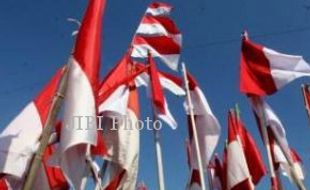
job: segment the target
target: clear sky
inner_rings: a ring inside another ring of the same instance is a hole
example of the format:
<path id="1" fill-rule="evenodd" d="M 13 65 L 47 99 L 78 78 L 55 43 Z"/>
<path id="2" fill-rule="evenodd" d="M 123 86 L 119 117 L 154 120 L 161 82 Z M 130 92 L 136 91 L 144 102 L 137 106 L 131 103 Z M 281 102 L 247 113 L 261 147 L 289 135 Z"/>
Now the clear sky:
<path id="1" fill-rule="evenodd" d="M 258 0 L 254 1 L 240 0 L 229 1 L 223 0 L 193 0 L 189 1 L 175 0 L 165 0 L 176 8 L 172 15 L 184 36 L 184 46 L 181 59 L 186 62 L 188 68 L 196 77 L 205 93 L 212 108 L 222 126 L 221 140 L 217 150 L 221 155 L 223 150 L 223 143 L 227 133 L 227 110 L 239 102 L 241 110 L 241 115 L 248 129 L 252 133 L 266 161 L 266 155 L 256 125 L 248 103 L 244 95 L 239 92 L 239 75 L 238 71 L 240 51 L 240 35 L 243 29 L 247 29 L 253 40 L 269 47 L 285 53 L 302 55 L 310 62 L 310 0 Z M 70 35 L 75 28 L 73 24 L 66 21 L 67 17 L 81 18 L 87 0 L 1 0 L 0 6 L 0 129 L 4 128 L 37 93 L 59 67 L 66 62 L 74 40 Z M 145 10 L 150 1 L 142 0 L 108 0 L 104 21 L 104 25 L 101 77 L 105 75 L 116 63 L 124 53 Z M 294 82 L 289 85 L 275 95 L 268 97 L 268 101 L 278 114 L 286 128 L 288 140 L 291 146 L 295 148 L 304 160 L 304 168 L 307 174 L 310 170 L 310 127 L 309 122 L 305 113 L 300 87 L 303 82 L 310 81 L 310 79 L 305 78 Z M 175 132 L 166 126 L 162 133 L 162 142 L 166 184 L 166 190 L 184 190 L 189 172 L 187 166 L 184 140 L 187 135 L 187 129 L 185 117 L 182 105 L 183 99 L 174 97 L 167 93 L 169 105 L 179 124 L 179 128 Z M 152 132 L 142 130 L 139 180 L 143 180 L 151 190 L 157 189 L 157 184 L 155 154 Z M 142 119 L 151 114 L 145 94 L 145 90 L 140 90 Z M 264 177 L 257 189 L 262 190 L 269 189 L 269 177 Z M 286 178 L 282 178 L 286 189 L 295 189 Z M 309 176 L 306 176 L 306 186 L 310 186 Z M 170 72 L 164 65 L 159 67 Z"/>

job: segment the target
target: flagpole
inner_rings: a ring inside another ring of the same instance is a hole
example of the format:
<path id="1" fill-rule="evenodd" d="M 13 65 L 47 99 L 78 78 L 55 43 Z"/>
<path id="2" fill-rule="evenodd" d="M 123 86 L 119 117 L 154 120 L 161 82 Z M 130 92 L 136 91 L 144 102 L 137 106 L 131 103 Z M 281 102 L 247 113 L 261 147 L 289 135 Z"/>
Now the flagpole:
<path id="1" fill-rule="evenodd" d="M 189 87 L 189 82 L 187 77 L 187 73 L 185 64 L 183 61 L 182 66 L 182 68 L 185 85 L 186 92 L 188 104 L 189 104 L 189 110 L 191 122 L 191 124 L 193 132 L 194 142 L 196 151 L 199 170 L 200 175 L 201 187 L 202 190 L 206 190 L 205 180 L 203 167 L 202 164 L 201 154 L 198 139 L 197 130 L 194 116 L 194 112 L 191 97 Z"/>
<path id="2" fill-rule="evenodd" d="M 162 150 L 160 142 L 160 137 L 159 130 L 155 129 L 153 129 L 154 131 L 154 138 L 156 154 L 157 163 L 158 177 L 159 190 L 165 190 L 164 172 L 163 165 L 162 154 Z M 154 114 L 153 118 L 154 120 L 152 121 L 156 121 L 156 119 L 157 119 Z"/>
<path id="3" fill-rule="evenodd" d="M 258 104 L 258 112 L 260 116 L 259 115 L 259 119 L 260 125 L 259 126 L 261 130 L 265 147 L 267 151 L 268 163 L 271 180 L 271 188 L 272 190 L 276 190 L 275 184 L 276 185 L 277 183 L 276 178 L 275 171 L 272 159 L 271 151 L 270 146 L 270 142 L 267 130 L 267 121 L 266 117 L 265 112 L 261 104 Z"/>
<path id="4" fill-rule="evenodd" d="M 306 96 L 306 85 L 304 84 L 302 84 L 301 87 L 304 101 L 305 105 L 305 107 L 307 114 L 309 125 L 310 123 L 310 112 L 309 103 Z"/>
<path id="5" fill-rule="evenodd" d="M 35 181 L 38 171 L 41 165 L 44 153 L 49 143 L 50 135 L 51 137 L 53 127 L 54 127 L 56 122 L 57 116 L 61 108 L 67 87 L 67 83 L 69 68 L 69 66 L 66 66 L 62 77 L 61 78 L 57 91 L 53 99 L 51 106 L 49 110 L 48 116 L 42 132 L 42 136 L 41 137 L 39 146 L 34 156 L 32 161 L 22 189 L 25 190 L 32 190 L 33 185 Z"/>

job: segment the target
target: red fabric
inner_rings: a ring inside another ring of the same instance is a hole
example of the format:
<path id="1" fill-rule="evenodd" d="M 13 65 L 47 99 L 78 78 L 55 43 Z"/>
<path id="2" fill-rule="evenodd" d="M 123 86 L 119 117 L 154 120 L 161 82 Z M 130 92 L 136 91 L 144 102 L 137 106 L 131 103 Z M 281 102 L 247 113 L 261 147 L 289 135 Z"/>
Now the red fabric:
<path id="1" fill-rule="evenodd" d="M 309 85 L 304 85 L 303 89 L 304 97 L 304 98 L 306 109 L 309 109 L 310 107 L 310 94 L 309 87 L 310 89 Z"/>
<path id="2" fill-rule="evenodd" d="M 148 15 L 145 15 L 143 18 L 141 23 L 144 24 L 159 24 L 163 26 L 167 31 L 170 34 L 177 35 L 175 34 L 180 34 L 180 32 L 177 27 L 173 20 L 170 19 L 170 18 L 163 16 L 156 16 L 156 17 Z"/>
<path id="3" fill-rule="evenodd" d="M 41 122 L 43 124 L 43 128 L 47 118 L 50 108 L 52 102 L 58 87 L 58 83 L 59 83 L 62 76 L 64 72 L 64 68 L 60 68 L 50 81 L 43 89 L 39 94 L 34 100 L 34 103 L 38 111 L 40 116 Z"/>
<path id="4" fill-rule="evenodd" d="M 295 149 L 291 148 L 290 147 L 290 151 L 293 161 L 296 162 L 302 163 L 302 159 L 301 158 L 298 154 Z"/>
<path id="5" fill-rule="evenodd" d="M 148 58 L 148 62 L 150 66 L 149 69 L 150 80 L 151 86 L 152 96 L 152 100 L 154 105 L 160 113 L 165 114 L 165 102 L 163 90 L 160 83 L 159 76 L 156 65 L 151 55 L 149 54 Z"/>
<path id="6" fill-rule="evenodd" d="M 8 185 L 7 187 L 7 183 L 5 179 L 6 178 L 0 178 L 0 190 L 9 190 Z"/>
<path id="7" fill-rule="evenodd" d="M 230 111 L 229 118 L 230 125 L 235 126 L 230 128 L 229 134 L 232 135 L 239 135 L 242 145 L 244 153 L 249 170 L 250 174 L 252 178 L 252 182 L 256 185 L 260 180 L 267 172 L 262 157 L 253 137 L 250 134 L 246 129 L 243 124 L 241 120 L 237 118 L 236 113 Z M 233 138 L 236 136 L 232 136 L 229 138 Z M 231 142 L 230 139 L 229 142 Z"/>
<path id="8" fill-rule="evenodd" d="M 57 92 L 58 84 L 59 83 L 64 72 L 64 68 L 61 68 L 44 88 L 40 94 L 35 98 L 34 102 L 39 113 L 42 125 L 44 128 L 50 109 L 50 107 L 56 92 Z M 68 189 L 69 187 L 63 174 L 61 169 L 59 168 L 48 166 L 47 163 L 50 156 L 54 153 L 54 149 L 52 145 L 48 146 L 44 153 L 43 158 L 43 162 L 42 162 L 49 184 L 49 185 L 52 189 L 56 188 L 61 189 Z"/>
<path id="9" fill-rule="evenodd" d="M 189 88 L 191 91 L 195 90 L 195 89 L 198 85 L 198 83 L 194 77 L 188 72 L 187 71 L 187 76 L 189 84 Z"/>
<path id="10" fill-rule="evenodd" d="M 91 85 L 93 88 L 95 95 L 97 90 L 100 66 L 101 44 L 101 36 L 102 18 L 106 2 L 105 0 L 90 0 L 88 7 L 85 14 L 77 37 L 75 46 L 74 51 L 74 58 L 76 59 L 87 76 Z"/>
<path id="11" fill-rule="evenodd" d="M 216 176 L 219 178 L 221 185 L 222 188 L 223 190 L 226 184 L 225 183 L 225 173 L 223 165 L 222 165 L 220 160 L 217 155 L 216 157 L 215 155 L 215 164 L 214 168 L 215 172 L 215 176 Z"/>
<path id="12" fill-rule="evenodd" d="M 122 170 L 119 175 L 116 176 L 111 182 L 104 190 L 117 190 L 119 185 L 120 185 L 122 179 L 126 172 L 126 170 Z"/>
<path id="13" fill-rule="evenodd" d="M 151 46 L 154 50 L 158 52 L 159 54 L 166 55 L 180 54 L 181 50 L 181 49 L 180 45 L 176 42 L 175 42 L 173 38 L 165 36 L 144 37 L 141 36 L 135 36 L 133 40 L 133 45 L 147 45 Z"/>
<path id="14" fill-rule="evenodd" d="M 192 184 L 196 183 L 198 184 L 201 185 L 200 176 L 200 174 L 198 170 L 197 169 L 193 169 L 192 172 L 191 176 L 190 185 L 194 185 Z"/>
<path id="15" fill-rule="evenodd" d="M 236 185 L 232 188 L 229 190 L 251 190 L 253 189 L 249 180 L 250 179 L 247 179 L 242 182 Z"/>
<path id="16" fill-rule="evenodd" d="M 240 69 L 240 91 L 247 94 L 253 94 L 261 96 L 268 95 L 275 93 L 277 90 L 276 86 L 271 74 L 270 64 L 263 51 L 263 46 L 254 43 L 247 39 L 243 39 L 242 44 L 241 58 Z"/>

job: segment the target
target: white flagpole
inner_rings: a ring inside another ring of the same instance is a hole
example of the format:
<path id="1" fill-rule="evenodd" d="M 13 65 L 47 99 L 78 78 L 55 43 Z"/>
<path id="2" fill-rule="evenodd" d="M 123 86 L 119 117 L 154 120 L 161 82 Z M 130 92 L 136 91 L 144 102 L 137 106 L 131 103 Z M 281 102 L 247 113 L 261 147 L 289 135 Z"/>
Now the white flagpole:
<path id="1" fill-rule="evenodd" d="M 156 151 L 157 166 L 158 174 L 158 178 L 159 190 L 165 190 L 164 172 L 163 165 L 162 157 L 162 153 L 160 141 L 160 137 L 159 130 L 155 129 L 153 129 L 154 131 L 154 139 Z M 156 118 L 154 114 L 154 122 Z"/>
<path id="2" fill-rule="evenodd" d="M 195 147 L 196 151 L 200 177 L 201 184 L 201 188 L 202 190 L 206 190 L 206 188 L 204 172 L 202 164 L 201 154 L 198 139 L 197 130 L 194 116 L 194 112 L 191 97 L 189 87 L 189 82 L 187 77 L 187 73 L 185 64 L 183 61 L 182 66 L 182 68 L 185 85 L 187 100 L 189 105 L 189 109 L 191 122 L 193 133 Z"/>

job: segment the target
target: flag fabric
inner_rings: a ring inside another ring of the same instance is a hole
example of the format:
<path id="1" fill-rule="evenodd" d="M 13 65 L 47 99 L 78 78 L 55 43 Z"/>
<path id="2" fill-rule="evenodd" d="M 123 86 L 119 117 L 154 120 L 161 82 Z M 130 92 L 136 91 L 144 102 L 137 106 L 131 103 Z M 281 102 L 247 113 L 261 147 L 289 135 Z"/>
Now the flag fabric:
<path id="1" fill-rule="evenodd" d="M 211 176 L 211 184 L 214 190 L 224 190 L 225 188 L 224 177 L 225 174 L 223 166 L 220 159 L 217 154 L 215 154 L 209 165 L 209 168 Z"/>
<path id="2" fill-rule="evenodd" d="M 199 143 L 202 161 L 203 168 L 207 168 L 210 160 L 217 145 L 219 140 L 221 127 L 217 119 L 214 115 L 210 107 L 206 98 L 195 79 L 191 74 L 187 73 L 187 77 L 189 81 L 189 87 L 192 105 L 193 107 L 195 121 L 198 139 L 198 143 Z M 191 124 L 191 120 L 189 106 L 187 99 L 184 103 L 184 107 L 188 116 L 189 140 L 192 147 L 193 153 L 193 162 L 196 166 L 198 168 L 195 145 L 194 144 L 193 133 Z"/>
<path id="3" fill-rule="evenodd" d="M 144 36 L 165 36 L 170 37 L 173 39 L 180 45 L 182 44 L 182 36 L 174 21 L 168 17 L 162 16 L 155 17 L 149 15 L 145 15 L 142 19 L 142 20 L 136 32 L 136 34 Z"/>
<path id="4" fill-rule="evenodd" d="M 148 190 L 147 186 L 143 183 L 145 182 L 140 182 L 138 185 L 137 190 Z"/>
<path id="5" fill-rule="evenodd" d="M 265 112 L 266 124 L 268 130 L 270 134 L 269 133 L 271 144 L 271 148 L 275 164 L 280 164 L 279 165 L 280 167 L 286 174 L 290 179 L 293 179 L 290 167 L 285 155 L 286 153 L 282 151 L 283 150 L 279 147 L 281 146 L 287 151 L 288 155 L 292 160 L 294 163 L 293 168 L 294 166 L 296 173 L 297 171 L 297 177 L 301 179 L 304 179 L 304 175 L 301 168 L 300 163 L 301 162 L 298 156 L 296 156 L 295 152 L 291 149 L 288 143 L 286 136 L 286 132 L 282 123 L 278 117 L 269 105 L 259 97 L 253 97 L 251 98 L 250 98 L 253 109 L 256 116 L 256 118 L 260 118 L 259 107 L 262 107 L 263 111 Z M 275 165 L 275 168 L 280 168 L 276 165 Z M 259 121 L 257 125 L 260 125 Z M 277 137 L 278 141 L 275 141 Z"/>
<path id="6" fill-rule="evenodd" d="M 0 189 L 3 190 L 12 190 L 12 188 L 11 188 L 9 183 L 8 182 L 5 178 L 0 178 Z"/>
<path id="7" fill-rule="evenodd" d="M 146 11 L 146 14 L 149 14 L 153 16 L 158 16 L 169 15 L 172 9 L 172 6 L 168 4 L 160 2 L 154 2 L 150 4 Z"/>
<path id="8" fill-rule="evenodd" d="M 137 30 L 132 42 L 133 50 L 131 56 L 135 58 L 148 58 L 148 52 L 150 51 L 154 57 L 158 57 L 170 68 L 176 71 L 178 67 L 178 63 L 181 51 L 182 41 L 182 36 L 179 30 L 173 20 L 169 18 L 167 13 L 170 13 L 172 6 L 162 3 L 152 3 L 147 10 L 146 13 L 142 19 L 140 24 Z"/>
<path id="9" fill-rule="evenodd" d="M 229 113 L 228 120 L 228 135 L 227 158 L 227 189 L 241 190 L 254 189 L 254 188 L 251 181 L 251 176 L 248 165 L 247 164 L 246 156 L 241 142 L 241 137 L 239 133 L 239 131 L 236 126 L 236 121 L 234 113 L 230 111 Z"/>
<path id="10" fill-rule="evenodd" d="M 200 175 L 199 171 L 198 166 L 194 161 L 193 159 L 194 157 L 191 143 L 189 139 L 187 139 L 186 142 L 186 146 L 187 158 L 189 170 L 190 170 L 189 179 L 186 185 L 186 190 L 201 190 L 201 184 Z"/>
<path id="11" fill-rule="evenodd" d="M 302 86 L 302 90 L 304 101 L 306 111 L 309 119 L 310 119 L 310 86 L 307 84 L 303 84 Z"/>
<path id="12" fill-rule="evenodd" d="M 97 104 L 96 102 L 97 92 L 99 85 L 98 79 L 99 75 L 101 46 L 101 32 L 102 20 L 105 4 L 105 0 L 91 0 L 86 11 L 80 28 L 77 37 L 72 56 L 69 59 L 69 69 L 67 87 L 65 99 L 63 122 L 63 127 L 61 128 L 59 149 L 54 158 L 63 170 L 72 187 L 76 189 L 84 189 L 89 171 L 86 162 L 86 158 L 87 154 L 90 154 L 90 146 L 97 146 L 97 132 L 96 128 Z M 75 117 L 82 117 L 81 122 L 75 123 Z M 86 117 L 91 119 L 86 121 Z"/>
<path id="13" fill-rule="evenodd" d="M 149 66 L 149 70 L 148 70 L 150 78 L 150 89 L 153 107 L 155 116 L 160 119 L 167 123 L 172 129 L 176 129 L 177 127 L 177 123 L 170 112 L 161 84 L 158 71 L 155 63 L 150 53 L 148 59 Z"/>
<path id="14" fill-rule="evenodd" d="M 61 68 L 36 98 L 26 106 L 20 114 L 4 129 L 0 135 L 0 173 L 7 174 L 10 178 L 14 178 L 14 183 L 11 184 L 14 189 L 19 188 L 22 184 L 29 168 L 33 156 L 39 145 L 39 139 L 42 135 L 42 131 L 46 122 L 50 108 L 52 102 L 57 90 L 58 84 L 64 72 L 64 68 Z M 43 160 L 40 168 L 33 188 L 38 189 L 44 187 L 45 189 L 68 188 L 68 185 L 60 168 L 53 167 L 48 165 L 48 160 L 54 152 L 54 145 L 49 145 L 43 155 Z M 8 179 L 9 184 L 11 180 Z"/>
<path id="15" fill-rule="evenodd" d="M 146 58 L 149 50 L 150 51 L 151 51 L 154 57 L 158 57 L 169 67 L 174 70 L 177 70 L 178 66 L 179 56 L 180 58 L 181 49 L 180 45 L 173 39 L 171 37 L 161 36 L 143 37 L 145 36 L 135 36 L 133 40 L 133 46 L 134 48 L 132 53 L 132 57 L 137 58 Z"/>
<path id="16" fill-rule="evenodd" d="M 266 95 L 270 95 L 276 92 L 287 84 L 298 78 L 305 76 L 310 76 L 310 67 L 308 63 L 304 60 L 302 56 L 291 55 L 280 53 L 271 49 L 255 43 L 251 41 L 245 37 L 242 41 L 241 61 L 240 66 L 240 91 L 247 94 L 252 94 L 262 96 Z"/>
<path id="17" fill-rule="evenodd" d="M 262 157 L 253 137 L 251 135 L 246 129 L 241 119 L 235 116 L 236 124 L 236 129 L 238 132 L 245 156 L 251 177 L 251 181 L 252 181 L 254 185 L 257 185 L 262 177 L 267 173 Z"/>

